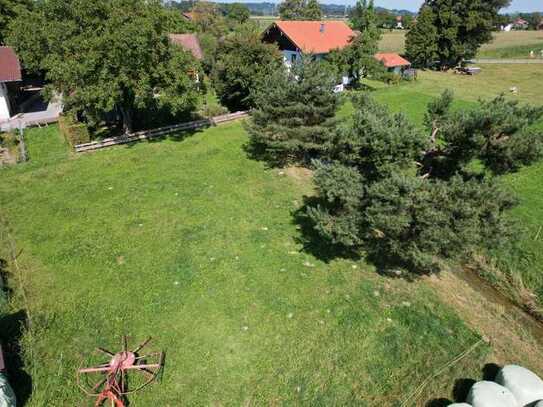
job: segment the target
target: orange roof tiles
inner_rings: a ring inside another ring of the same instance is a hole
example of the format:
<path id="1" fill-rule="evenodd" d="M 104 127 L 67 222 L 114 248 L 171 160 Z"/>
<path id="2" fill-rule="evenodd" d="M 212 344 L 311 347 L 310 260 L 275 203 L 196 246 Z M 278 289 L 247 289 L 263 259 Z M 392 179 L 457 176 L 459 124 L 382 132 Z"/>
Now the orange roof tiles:
<path id="1" fill-rule="evenodd" d="M 412 64 L 411 63 L 399 55 L 395 53 L 379 53 L 375 55 L 376 59 L 382 62 L 388 68 L 404 66 L 408 66 Z"/>
<path id="2" fill-rule="evenodd" d="M 356 34 L 352 31 L 350 27 L 342 21 L 278 21 L 274 23 L 302 52 L 316 54 L 327 53 L 335 49 L 340 49 L 346 47 L 352 40 Z"/>

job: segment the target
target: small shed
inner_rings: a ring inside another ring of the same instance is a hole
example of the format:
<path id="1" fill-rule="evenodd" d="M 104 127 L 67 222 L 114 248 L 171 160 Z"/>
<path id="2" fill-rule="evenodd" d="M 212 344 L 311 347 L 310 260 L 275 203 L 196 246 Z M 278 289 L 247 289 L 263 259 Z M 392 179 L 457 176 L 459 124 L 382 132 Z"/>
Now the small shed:
<path id="1" fill-rule="evenodd" d="M 407 60 L 399 55 L 395 53 L 379 53 L 374 56 L 378 61 L 382 62 L 388 72 L 397 73 L 395 74 L 401 75 L 403 72 L 411 67 L 411 63 Z"/>
<path id="2" fill-rule="evenodd" d="M 9 96 L 15 93 L 18 82 L 22 81 L 21 65 L 17 56 L 13 48 L 5 46 L 0 46 L 0 121 L 4 121 L 9 120 L 14 110 L 14 105 Z"/>

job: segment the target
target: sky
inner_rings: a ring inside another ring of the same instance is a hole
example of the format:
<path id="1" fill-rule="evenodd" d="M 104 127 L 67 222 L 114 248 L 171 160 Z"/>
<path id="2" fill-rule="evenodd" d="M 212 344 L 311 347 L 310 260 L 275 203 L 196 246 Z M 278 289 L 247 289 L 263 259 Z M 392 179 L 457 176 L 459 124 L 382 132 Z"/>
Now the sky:
<path id="1" fill-rule="evenodd" d="M 543 0 L 513 0 L 510 7 L 503 11 L 512 12 L 524 12 L 543 11 Z M 405 9 L 413 11 L 417 11 L 423 0 L 376 0 L 374 4 L 391 9 Z M 321 0 L 324 4 L 329 1 Z M 340 3 L 340 1 L 335 0 L 334 3 Z M 346 0 L 350 3 L 352 1 Z"/>

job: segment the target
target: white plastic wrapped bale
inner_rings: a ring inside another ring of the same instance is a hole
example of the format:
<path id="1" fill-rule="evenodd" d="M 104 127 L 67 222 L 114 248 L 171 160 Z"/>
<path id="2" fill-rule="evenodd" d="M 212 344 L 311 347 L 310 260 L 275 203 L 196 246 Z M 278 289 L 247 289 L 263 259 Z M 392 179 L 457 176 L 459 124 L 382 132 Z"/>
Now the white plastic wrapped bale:
<path id="1" fill-rule="evenodd" d="M 516 365 L 507 365 L 500 370 L 496 378 L 496 382 L 507 388 L 515 397 L 520 406 L 523 407 L 527 405 L 543 399 L 543 380 L 531 371 L 523 367 Z"/>
<path id="2" fill-rule="evenodd" d="M 543 407 L 543 400 L 540 401 L 533 406 L 535 407 Z"/>
<path id="3" fill-rule="evenodd" d="M 473 407 L 470 404 L 466 403 L 453 403 L 455 404 L 451 404 L 447 407 Z"/>
<path id="4" fill-rule="evenodd" d="M 517 402 L 513 394 L 506 388 L 494 382 L 486 381 L 481 381 L 474 384 L 470 390 L 466 401 L 474 407 L 521 407 Z"/>
<path id="5" fill-rule="evenodd" d="M 16 407 L 16 400 L 15 395 L 6 378 L 1 372 L 0 375 L 0 407 Z"/>

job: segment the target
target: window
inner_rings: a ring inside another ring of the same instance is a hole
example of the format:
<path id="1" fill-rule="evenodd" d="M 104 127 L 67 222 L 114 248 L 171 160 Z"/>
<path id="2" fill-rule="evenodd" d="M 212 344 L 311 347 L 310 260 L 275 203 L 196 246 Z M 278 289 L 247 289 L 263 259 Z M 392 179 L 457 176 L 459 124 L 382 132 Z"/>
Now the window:
<path id="1" fill-rule="evenodd" d="M 297 55 L 295 54 L 291 54 L 291 63 L 295 63 L 297 58 Z"/>

